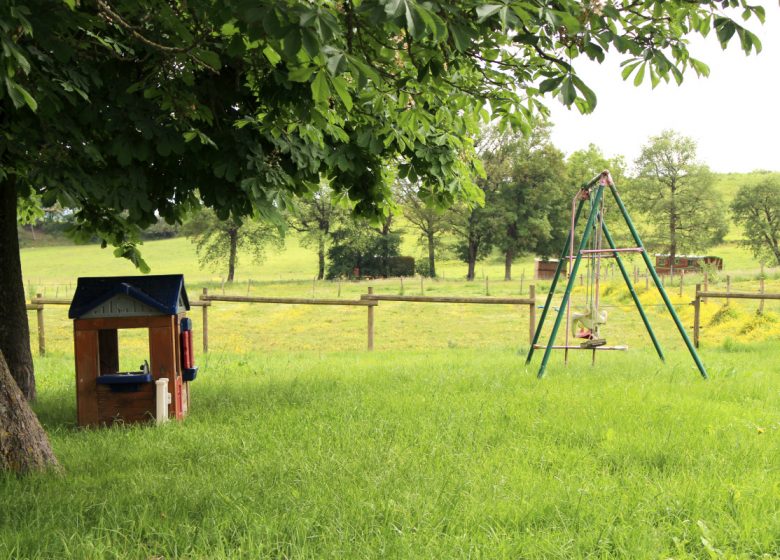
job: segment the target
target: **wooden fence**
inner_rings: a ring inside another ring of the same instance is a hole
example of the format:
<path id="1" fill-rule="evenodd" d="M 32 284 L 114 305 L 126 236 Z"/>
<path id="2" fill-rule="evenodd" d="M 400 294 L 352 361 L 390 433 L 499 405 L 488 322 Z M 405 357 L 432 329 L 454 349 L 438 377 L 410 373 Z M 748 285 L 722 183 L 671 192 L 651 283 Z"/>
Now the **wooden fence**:
<path id="1" fill-rule="evenodd" d="M 46 305 L 71 305 L 71 299 L 45 298 L 39 292 L 36 297 L 31 299 L 29 304 L 25 304 L 28 311 L 35 310 L 37 317 L 38 345 L 39 353 L 42 357 L 46 351 L 45 332 L 45 325 L 43 312 Z M 190 303 L 191 307 L 202 307 L 203 339 L 203 351 L 207 353 L 208 345 L 208 320 L 207 309 L 211 304 L 207 301 L 194 301 Z"/>
<path id="2" fill-rule="evenodd" d="M 368 287 L 368 293 L 363 295 L 357 300 L 280 297 L 265 297 L 218 295 L 211 295 L 205 287 L 198 300 L 190 301 L 190 307 L 202 307 L 202 346 L 204 354 L 208 352 L 209 327 L 208 322 L 208 308 L 215 302 L 251 303 L 256 304 L 285 304 L 365 307 L 367 311 L 367 350 L 372 351 L 374 347 L 374 328 L 375 314 L 374 309 L 382 301 L 426 303 L 485 304 L 516 305 L 529 306 L 529 341 L 533 340 L 536 324 L 536 290 L 534 285 L 530 285 L 528 298 L 488 297 L 458 297 L 387 295 L 374 294 L 373 287 Z M 70 305 L 70 299 L 44 298 L 40 293 L 27 304 L 27 310 L 35 310 L 37 315 L 39 355 L 45 355 L 46 349 L 45 336 L 44 309 L 46 305 Z"/>
<path id="3" fill-rule="evenodd" d="M 695 298 L 691 303 L 694 307 L 694 315 L 693 338 L 694 346 L 698 348 L 699 344 L 701 325 L 701 304 L 706 302 L 707 298 L 725 298 L 727 302 L 731 299 L 743 299 L 760 300 L 759 309 L 759 313 L 763 312 L 764 300 L 780 300 L 780 294 L 768 293 L 763 292 L 763 277 L 761 280 L 761 291 L 756 293 L 736 292 L 732 292 L 728 290 L 724 292 L 713 291 L 701 290 L 701 284 L 696 284 L 695 291 Z"/>

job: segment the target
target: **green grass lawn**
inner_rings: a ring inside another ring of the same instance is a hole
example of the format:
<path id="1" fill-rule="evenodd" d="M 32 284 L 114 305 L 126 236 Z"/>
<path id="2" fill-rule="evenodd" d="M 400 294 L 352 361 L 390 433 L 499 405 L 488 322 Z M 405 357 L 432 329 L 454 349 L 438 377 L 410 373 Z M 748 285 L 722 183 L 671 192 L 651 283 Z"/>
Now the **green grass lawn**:
<path id="1" fill-rule="evenodd" d="M 757 302 L 712 301 L 702 307 L 702 356 L 712 380 L 702 382 L 656 292 L 639 281 L 638 291 L 668 357 L 666 365 L 658 361 L 624 287 L 618 278 L 603 282 L 602 303 L 610 313 L 605 332 L 610 344 L 629 344 L 628 353 L 602 353 L 592 368 L 589 353 L 573 353 L 568 368 L 556 352 L 541 383 L 535 377 L 541 355 L 527 369 L 528 313 L 526 307 L 382 303 L 376 310 L 376 352 L 366 352 L 366 309 L 357 308 L 217 303 L 209 309 L 210 353 L 195 353 L 201 370 L 193 387 L 192 412 L 182 424 L 76 430 L 72 328 L 65 306 L 45 308 L 48 356 L 35 358 L 40 398 L 35 405 L 65 470 L 62 475 L 0 476 L 0 558 L 639 558 L 780 558 L 780 362 L 778 302 L 768 302 L 763 315 L 756 315 Z M 359 282 L 313 282 L 316 255 L 292 238 L 262 266 L 243 261 L 236 284 L 223 286 L 220 275 L 198 269 L 191 244 L 183 239 L 149 242 L 143 250 L 155 273 L 185 273 L 191 299 L 205 287 L 212 293 L 356 299 L 372 285 L 377 293 L 401 293 L 400 278 Z M 129 264 L 94 246 L 24 248 L 21 258 L 29 293 L 70 297 L 78 275 L 134 274 Z M 515 281 L 504 283 L 501 259 L 486 260 L 476 282 L 464 282 L 462 263 L 443 262 L 444 280 L 405 279 L 404 293 L 435 295 L 527 295 L 532 259 L 518 261 Z M 759 270 L 742 249 L 728 245 L 727 270 L 710 284 L 721 290 L 729 273 L 734 291 L 757 291 Z M 145 331 L 121 332 L 120 369 L 131 369 L 148 355 Z M 666 286 L 685 326 L 691 326 L 694 276 L 686 278 L 682 296 L 675 280 Z M 766 291 L 780 292 L 780 273 L 767 271 Z M 575 286 L 574 307 L 585 305 L 585 288 Z M 200 309 L 193 309 L 197 346 L 200 350 Z M 536 281 L 540 305 L 549 284 Z M 36 314 L 29 314 L 34 338 Z"/>
<path id="2" fill-rule="evenodd" d="M 160 427 L 124 427 L 87 431 L 74 429 L 75 407 L 71 356 L 55 355 L 37 361 L 41 397 L 36 406 L 64 468 L 64 474 L 0 478 L 0 558 L 717 558 L 780 557 L 780 379 L 774 366 L 780 357 L 775 344 L 714 349 L 709 356 L 712 381 L 702 382 L 683 353 L 674 353 L 662 368 L 648 351 L 610 356 L 594 368 L 581 363 L 565 368 L 556 360 L 540 383 L 515 351 L 471 349 L 362 353 L 270 352 L 244 354 L 213 353 L 201 359 L 202 370 L 193 388 L 192 412 L 185 422 Z"/>

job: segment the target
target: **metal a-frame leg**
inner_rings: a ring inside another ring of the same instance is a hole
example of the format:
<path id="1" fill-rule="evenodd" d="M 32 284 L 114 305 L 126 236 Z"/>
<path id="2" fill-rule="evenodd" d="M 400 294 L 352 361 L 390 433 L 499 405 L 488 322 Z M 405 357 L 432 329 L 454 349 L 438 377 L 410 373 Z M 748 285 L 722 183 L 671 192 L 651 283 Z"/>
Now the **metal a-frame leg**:
<path id="1" fill-rule="evenodd" d="M 695 363 L 698 368 L 701 375 L 704 379 L 708 379 L 708 375 L 704 366 L 699 356 L 685 330 L 649 258 L 646 251 L 642 251 L 641 254 L 645 263 L 662 298 Z M 610 181 L 609 188 L 614 198 L 637 246 L 644 248 L 640 237 L 614 185 Z"/>
<path id="2" fill-rule="evenodd" d="M 651 339 L 657 353 L 661 361 L 665 361 L 662 349 L 654 333 L 641 303 L 635 290 L 634 286 L 618 252 L 614 252 L 613 255 L 623 278 L 642 319 L 645 327 Z M 608 244 L 611 249 L 616 249 L 616 246 L 605 221 L 602 221 L 602 229 Z"/>
<path id="3" fill-rule="evenodd" d="M 553 277 L 547 296 L 546 301 L 539 318 L 531 345 L 526 358 L 526 366 L 530 363 L 534 353 L 535 347 L 541 335 L 542 329 L 552 302 L 557 285 L 564 263 L 568 257 L 568 253 L 572 235 L 570 230 L 566 237 L 566 241 Z M 575 228 L 585 201 L 580 199 L 575 212 L 573 224 Z"/>
<path id="4" fill-rule="evenodd" d="M 597 209 L 602 199 L 604 188 L 604 184 L 599 184 L 592 201 L 592 210 L 588 218 L 587 224 L 583 233 L 578 251 L 568 279 L 566 287 L 552 331 L 549 338 L 537 377 L 541 379 L 544 375 L 545 370 L 561 323 L 566 310 L 582 257 L 582 252 L 586 247 L 598 213 Z"/>

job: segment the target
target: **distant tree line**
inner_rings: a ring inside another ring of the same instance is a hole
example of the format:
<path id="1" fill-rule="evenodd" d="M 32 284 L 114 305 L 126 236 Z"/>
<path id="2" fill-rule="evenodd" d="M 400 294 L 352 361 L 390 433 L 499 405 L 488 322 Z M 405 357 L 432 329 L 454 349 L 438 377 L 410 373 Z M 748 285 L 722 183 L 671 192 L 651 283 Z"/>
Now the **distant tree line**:
<path id="1" fill-rule="evenodd" d="M 678 254 L 703 251 L 723 241 L 729 227 L 727 207 L 721 194 L 713 188 L 715 175 L 697 159 L 695 141 L 670 129 L 648 139 L 630 171 L 622 157 L 608 158 L 593 144 L 566 157 L 550 141 L 550 125 L 541 121 L 524 134 L 487 126 L 475 142 L 484 172 L 474 181 L 480 191 L 478 203 L 453 202 L 421 181 L 413 181 L 409 172 L 391 182 L 392 199 L 381 221 L 355 217 L 348 195 L 337 193 L 326 184 L 282 210 L 286 221 L 271 223 L 262 217 L 220 219 L 210 210 L 196 208 L 182 226 L 171 225 L 161 218 L 144 232 L 145 239 L 158 239 L 184 235 L 194 241 L 200 264 L 222 272 L 227 282 L 233 282 L 241 251 L 249 254 L 257 262 L 262 261 L 269 249 L 283 248 L 286 230 L 297 232 L 300 245 L 316 250 L 316 278 L 321 279 L 423 275 L 437 277 L 437 261 L 442 253 L 464 262 L 466 279 L 475 280 L 477 262 L 497 253 L 504 261 L 504 279 L 512 280 L 512 265 L 517 258 L 531 254 L 544 258 L 557 256 L 568 232 L 572 198 L 578 186 L 605 169 L 610 169 L 630 210 L 642 225 L 645 244 L 652 250 L 667 253 L 672 261 Z M 744 230 L 743 244 L 762 262 L 780 264 L 780 179 L 776 174 L 756 172 L 759 180 L 740 186 L 730 206 L 732 221 Z M 57 206 L 44 209 L 33 205 L 19 209 L 20 221 L 32 230 L 57 235 L 73 228 L 73 214 Z M 417 258 L 402 255 L 403 234 L 414 239 L 424 256 Z"/>

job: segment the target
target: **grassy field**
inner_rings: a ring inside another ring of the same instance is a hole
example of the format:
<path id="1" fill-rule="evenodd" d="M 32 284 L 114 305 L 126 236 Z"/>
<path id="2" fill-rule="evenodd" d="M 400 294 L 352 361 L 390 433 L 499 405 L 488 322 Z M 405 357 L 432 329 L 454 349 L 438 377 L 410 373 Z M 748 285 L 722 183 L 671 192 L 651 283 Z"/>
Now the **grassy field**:
<path id="1" fill-rule="evenodd" d="M 556 353 L 542 382 L 535 379 L 540 356 L 527 368 L 523 359 L 528 348 L 528 319 L 526 307 L 382 303 L 376 310 L 376 352 L 367 353 L 365 309 L 217 303 L 209 310 L 211 352 L 195 354 L 201 370 L 193 387 L 192 409 L 187 421 L 158 428 L 139 426 L 85 431 L 76 429 L 71 325 L 65 307 L 46 306 L 47 356 L 35 358 L 40 397 L 35 406 L 65 471 L 20 479 L 0 476 L 0 558 L 205 558 L 780 558 L 780 360 L 778 303 L 768 302 L 764 314 L 755 314 L 757 302 L 713 301 L 703 306 L 702 356 L 712 380 L 702 381 L 654 292 L 640 278 L 638 290 L 669 359 L 659 363 L 627 294 L 618 278 L 605 281 L 601 296 L 610 316 L 605 332 L 610 343 L 630 345 L 629 352 L 601 354 L 594 368 L 587 353 L 572 356 L 568 368 Z M 262 266 L 243 260 L 236 284 L 223 287 L 219 275 L 198 269 L 191 244 L 181 239 L 147 243 L 144 248 L 154 273 L 184 272 L 192 299 L 200 292 L 355 299 L 372 285 L 377 293 L 401 293 L 400 278 L 359 282 L 312 282 L 315 255 L 292 238 Z M 130 265 L 93 246 L 24 248 L 21 255 L 29 294 L 71 296 L 77 275 L 134 274 Z M 516 280 L 503 283 L 503 263 L 497 258 L 486 261 L 476 283 L 462 281 L 463 264 L 442 262 L 445 279 L 423 282 L 422 292 L 429 295 L 527 295 L 532 260 L 516 263 Z M 727 268 L 710 286 L 722 288 L 728 273 L 734 290 L 756 291 L 758 267 L 743 251 L 730 244 Z M 120 338 L 120 369 L 136 367 L 148 352 L 144 331 L 127 331 Z M 694 277 L 686 278 L 682 296 L 676 280 L 667 286 L 684 324 L 691 326 Z M 766 291 L 780 292 L 780 272 L 767 270 Z M 421 293 L 420 279 L 405 279 L 404 293 Z M 575 287 L 574 304 L 584 305 L 585 287 Z M 199 349 L 200 310 L 192 310 Z M 536 282 L 540 304 L 548 283 Z"/>
<path id="2" fill-rule="evenodd" d="M 0 558 L 751 558 L 780 556 L 780 488 L 777 459 L 780 454 L 780 386 L 775 365 L 780 358 L 776 344 L 719 349 L 710 353 L 712 382 L 701 382 L 682 353 L 674 353 L 664 368 L 647 351 L 610 357 L 597 368 L 551 366 L 547 380 L 538 383 L 515 351 L 483 349 L 361 353 L 269 352 L 244 354 L 214 353 L 201 360 L 203 371 L 194 387 L 193 409 L 186 422 L 159 427 L 123 427 L 87 432 L 73 428 L 75 409 L 70 357 L 62 355 L 37 360 L 41 397 L 36 406 L 65 469 L 65 474 L 0 479 Z"/>

